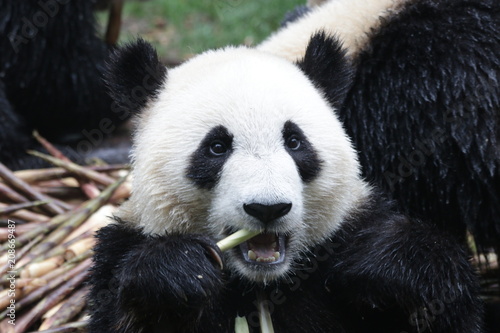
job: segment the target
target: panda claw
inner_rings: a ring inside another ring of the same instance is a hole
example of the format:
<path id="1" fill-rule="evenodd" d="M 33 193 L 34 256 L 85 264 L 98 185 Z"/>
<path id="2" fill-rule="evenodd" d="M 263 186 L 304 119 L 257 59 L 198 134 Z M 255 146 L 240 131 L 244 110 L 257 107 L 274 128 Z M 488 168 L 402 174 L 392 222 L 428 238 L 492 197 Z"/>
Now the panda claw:
<path id="1" fill-rule="evenodd" d="M 223 262 L 221 257 L 217 251 L 213 248 L 210 246 L 208 246 L 207 249 L 210 255 L 220 267 L 221 270 L 225 269 L 224 268 Z"/>

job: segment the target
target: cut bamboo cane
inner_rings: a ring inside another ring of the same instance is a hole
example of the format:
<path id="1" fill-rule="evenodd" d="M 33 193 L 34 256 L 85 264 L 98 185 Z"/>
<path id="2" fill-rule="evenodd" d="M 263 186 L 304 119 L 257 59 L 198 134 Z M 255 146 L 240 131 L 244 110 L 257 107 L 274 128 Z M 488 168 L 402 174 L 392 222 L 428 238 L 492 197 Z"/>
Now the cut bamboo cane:
<path id="1" fill-rule="evenodd" d="M 4 164 L 0 162 L 0 177 L 3 178 L 5 182 L 28 197 L 29 197 L 35 200 L 44 201 L 51 201 L 48 197 L 38 192 L 25 182 L 15 176 Z M 42 207 L 43 209 L 52 214 L 60 214 L 64 212 L 64 210 L 58 206 L 50 202 Z"/>
<path id="2" fill-rule="evenodd" d="M 18 236 L 39 227 L 43 223 L 37 222 L 29 222 L 31 223 L 26 223 L 16 226 L 15 231 L 15 235 Z M 0 242 L 2 242 L 7 240 L 10 233 L 8 229 L 9 228 L 0 228 Z M 2 258 L 1 260 L 0 258 L 0 264 L 1 262 Z"/>
<path id="3" fill-rule="evenodd" d="M 55 229 L 56 227 L 60 225 L 70 217 L 72 212 L 68 212 L 67 214 L 63 214 L 55 216 L 46 223 L 42 224 L 37 227 L 30 230 L 20 235 L 16 239 L 16 248 L 19 248 L 33 239 L 40 235 L 44 235 Z M 27 259 L 23 258 L 24 262 L 22 264 L 19 260 L 17 264 L 19 268 L 22 268 L 26 263 L 32 259 L 31 257 Z M 2 250 L 8 250 L 8 244 L 4 244 L 2 247 Z"/>
<path id="4" fill-rule="evenodd" d="M 38 141 L 50 154 L 56 158 L 66 162 L 71 163 L 71 160 L 68 158 L 59 150 L 44 138 L 35 130 L 33 133 L 33 135 Z M 100 192 L 94 184 L 90 182 L 85 178 L 76 178 L 79 184 L 81 189 L 85 194 L 90 199 L 94 198 L 100 194 Z"/>
<path id="5" fill-rule="evenodd" d="M 21 271 L 20 278 L 34 278 L 42 276 L 51 271 L 61 266 L 64 261 L 63 256 L 57 256 L 45 260 L 40 262 L 36 262 L 28 265 Z"/>
<path id="6" fill-rule="evenodd" d="M 60 179 L 68 177 L 72 177 L 75 175 L 63 168 L 57 167 L 53 167 L 55 168 L 34 169 L 14 171 L 14 173 L 17 177 L 26 182 L 31 184 L 49 180 Z M 128 170 L 131 166 L 124 164 L 115 165 L 94 166 L 85 167 L 98 172 L 113 172 L 119 170 Z"/>
<path id="7" fill-rule="evenodd" d="M 85 320 L 86 321 L 81 321 L 69 323 L 61 326 L 60 327 L 52 328 L 47 330 L 35 332 L 29 332 L 32 333 L 83 333 L 88 324 L 89 323 Z"/>
<path id="8" fill-rule="evenodd" d="M 37 262 L 39 260 L 44 260 L 48 258 L 56 256 L 63 255 L 68 248 L 70 246 L 83 239 L 89 238 L 93 238 L 93 232 L 91 231 L 87 231 L 83 233 L 78 235 L 77 235 L 67 241 L 65 240 L 60 244 L 53 248 L 49 251 L 36 258 Z"/>
<path id="9" fill-rule="evenodd" d="M 78 176 L 82 177 L 86 179 L 92 180 L 102 185 L 108 186 L 114 183 L 114 179 L 106 175 L 97 172 L 90 169 L 85 168 L 72 162 L 64 161 L 46 154 L 41 153 L 37 151 L 31 150 L 27 152 L 32 155 L 40 158 L 56 166 L 61 167 L 73 173 Z"/>
<path id="10" fill-rule="evenodd" d="M 79 264 L 64 274 L 56 277 L 48 282 L 44 285 L 28 293 L 26 292 L 24 297 L 16 302 L 16 312 L 21 310 L 44 297 L 49 293 L 51 293 L 53 289 L 58 288 L 62 284 L 63 284 L 89 269 L 91 265 L 91 261 L 92 260 L 88 259 L 83 262 Z M 0 317 L 4 317 L 5 315 L 3 312 Z M 33 280 L 36 281 L 37 279 Z"/>
<path id="11" fill-rule="evenodd" d="M 27 202 L 9 205 L 2 207 L 0 207 L 0 215 L 6 215 L 22 209 L 30 208 L 40 206 L 49 203 L 48 201 L 35 201 L 31 202 Z"/>
<path id="12" fill-rule="evenodd" d="M 28 202 L 29 200 L 27 199 L 23 196 L 12 189 L 2 182 L 0 182 L 0 197 L 3 198 L 9 199 L 11 201 L 18 203 Z"/>
<path id="13" fill-rule="evenodd" d="M 126 177 L 122 177 L 113 184 L 109 186 L 97 197 L 88 201 L 80 210 L 59 226 L 46 237 L 43 241 L 30 251 L 30 254 L 26 257 L 33 259 L 52 249 L 91 215 L 104 205 L 118 187 L 125 181 Z"/>
<path id="14" fill-rule="evenodd" d="M 99 173 L 90 169 L 80 166 L 72 162 L 64 161 L 42 153 L 35 151 L 28 151 L 29 154 L 36 156 L 45 160 L 48 162 L 60 167 L 64 168 L 80 177 L 94 181 L 99 184 L 103 185 L 108 186 L 114 183 L 115 181 L 114 179 L 104 174 Z M 129 195 L 130 191 L 129 187 L 123 186 L 125 187 L 117 189 L 116 196 L 121 198 Z"/>
<path id="15" fill-rule="evenodd" d="M 80 187 L 66 186 L 32 186 L 37 190 L 45 195 L 50 196 L 57 198 L 69 199 L 70 198 L 80 198 L 84 196 L 82 191 Z"/>
<path id="16" fill-rule="evenodd" d="M 59 309 L 69 300 L 65 299 L 60 302 L 44 313 L 41 318 L 44 320 L 51 317 L 56 314 Z M 38 329 L 38 331 L 42 330 L 40 326 Z M 49 327 L 45 328 L 46 329 Z"/>
<path id="17" fill-rule="evenodd" d="M 56 278 L 65 274 L 77 266 L 78 263 L 74 262 L 75 263 L 66 263 L 60 267 L 52 271 L 41 277 L 32 279 L 26 286 L 22 289 L 24 294 L 28 294 L 39 288 L 47 285 L 51 281 Z"/>
<path id="18" fill-rule="evenodd" d="M 29 243 L 27 245 L 23 246 L 21 250 L 17 251 L 16 256 L 16 266 L 18 266 L 19 261 L 23 258 L 25 254 L 29 252 L 29 251 L 33 246 L 37 244 L 43 239 L 44 235 L 39 235 Z M 8 262 L 8 253 L 7 253 L 0 259 L 0 263 L 2 263 L 2 269 L 0 269 L 0 275 L 2 275 L 6 273 L 10 268 L 10 266 Z"/>
<path id="19" fill-rule="evenodd" d="M 93 254 L 93 251 L 88 251 L 70 260 L 65 263 L 59 268 L 52 271 L 41 277 L 32 279 L 32 281 L 25 287 L 22 290 L 24 294 L 28 294 L 41 287 L 43 287 L 53 280 L 70 271 L 76 266 L 80 263 L 86 260 L 91 258 Z"/>
<path id="20" fill-rule="evenodd" d="M 39 332 L 50 328 L 54 328 L 60 326 L 69 322 L 74 318 L 82 311 L 85 306 L 85 297 L 89 291 L 89 287 L 83 287 L 68 298 L 68 299 L 59 309 L 56 313 L 49 317 L 43 322 L 39 328 Z"/>
<path id="21" fill-rule="evenodd" d="M 44 222 L 49 220 L 51 218 L 47 216 L 37 213 L 32 212 L 27 210 L 21 209 L 10 214 L 9 217 L 12 219 L 17 219 L 29 222 L 32 221 Z M 3 209 L 8 207 L 10 206 L 3 203 L 0 203 L 0 207 Z"/>
<path id="22" fill-rule="evenodd" d="M 117 209 L 115 205 L 106 204 L 89 217 L 82 225 L 75 230 L 63 240 L 63 244 L 74 238 L 80 235 L 89 231 L 95 232 L 97 230 L 109 224 L 114 213 Z"/>
<path id="23" fill-rule="evenodd" d="M 253 231 L 242 229 L 217 242 L 217 246 L 219 247 L 222 252 L 226 251 L 256 236 L 262 232 L 258 231 Z"/>
<path id="24" fill-rule="evenodd" d="M 48 295 L 38 302 L 38 304 L 22 316 L 16 324 L 16 330 L 22 332 L 26 330 L 41 317 L 42 314 L 49 309 L 57 304 L 82 283 L 87 277 L 89 272 L 86 270 L 80 272 L 52 292 Z"/>
<path id="25" fill-rule="evenodd" d="M 64 254 L 64 259 L 66 260 L 70 260 L 78 256 L 93 248 L 95 244 L 95 239 L 96 238 L 92 237 L 91 238 L 87 238 L 83 239 L 68 247 Z"/>

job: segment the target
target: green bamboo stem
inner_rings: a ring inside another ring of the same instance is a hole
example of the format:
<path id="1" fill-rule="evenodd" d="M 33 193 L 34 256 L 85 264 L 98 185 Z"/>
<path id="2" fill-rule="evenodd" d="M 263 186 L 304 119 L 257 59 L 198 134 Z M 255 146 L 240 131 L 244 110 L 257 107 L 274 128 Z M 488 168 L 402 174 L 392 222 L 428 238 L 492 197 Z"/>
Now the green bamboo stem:
<path id="1" fill-rule="evenodd" d="M 256 236 L 262 232 L 260 231 L 252 231 L 244 229 L 242 229 L 225 238 L 218 242 L 217 241 L 217 246 L 219 247 L 222 252 L 226 251 L 252 238 Z"/>

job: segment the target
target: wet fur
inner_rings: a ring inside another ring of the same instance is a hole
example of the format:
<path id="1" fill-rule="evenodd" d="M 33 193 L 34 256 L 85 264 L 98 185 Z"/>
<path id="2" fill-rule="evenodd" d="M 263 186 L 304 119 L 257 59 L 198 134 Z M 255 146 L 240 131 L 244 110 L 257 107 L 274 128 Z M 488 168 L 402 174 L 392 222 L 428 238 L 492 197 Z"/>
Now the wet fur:
<path id="1" fill-rule="evenodd" d="M 86 140 L 92 143 L 84 134 L 85 130 L 93 134 L 95 142 L 103 143 L 103 139 L 109 136 L 118 125 L 129 117 L 124 111 L 113 107 L 112 102 L 106 90 L 102 76 L 105 63 L 109 55 L 108 47 L 97 35 L 93 10 L 95 1 L 54 0 L 40 1 L 20 1 L 0 0 L 0 68 L 0 103 L 8 106 L 0 108 L 0 161 L 13 169 L 39 167 L 43 165 L 40 160 L 29 156 L 25 153 L 26 149 L 40 148 L 31 137 L 32 130 L 36 129 L 45 137 L 65 151 L 70 157 L 81 163 L 89 149 L 77 146 L 79 142 Z M 116 156 L 117 152 L 106 156 Z M 93 149 L 100 145 L 93 144 Z"/>
<path id="2" fill-rule="evenodd" d="M 334 114 L 349 86 L 350 74 L 349 66 L 337 40 L 320 33 L 312 38 L 305 58 L 297 65 L 252 49 L 241 47 L 208 52 L 163 75 L 163 80 L 150 90 L 138 124 L 135 140 L 132 197 L 121 208 L 115 223 L 99 231 L 91 280 L 90 302 L 92 309 L 91 332 L 231 332 L 236 315 L 246 316 L 253 332 L 257 332 L 257 306 L 264 294 L 269 304 L 275 332 L 437 332 L 480 333 L 482 324 L 482 307 L 475 275 L 459 245 L 427 224 L 409 219 L 395 211 L 393 206 L 361 179 L 355 153 Z M 230 229 L 257 229 L 288 235 L 287 260 L 274 266 L 256 266 L 243 262 L 237 248 L 223 253 L 224 269 L 214 259 L 215 243 Z M 136 66 L 140 63 L 155 66 L 154 50 L 140 40 L 118 52 L 110 69 L 111 87 L 119 98 L 123 86 L 133 86 L 137 78 L 147 74 L 147 66 Z M 265 203 L 290 202 L 294 204 L 288 214 L 265 224 L 244 212 L 242 203 Z M 302 151 L 292 152 L 285 147 L 289 130 L 303 137 Z M 207 152 L 213 139 L 225 143 L 228 149 L 224 157 L 215 157 Z M 322 71 L 336 76 L 334 80 L 323 80 Z M 120 61 L 132 55 L 138 56 L 134 63 Z M 302 162 L 302 156 L 306 156 L 310 164 Z"/>

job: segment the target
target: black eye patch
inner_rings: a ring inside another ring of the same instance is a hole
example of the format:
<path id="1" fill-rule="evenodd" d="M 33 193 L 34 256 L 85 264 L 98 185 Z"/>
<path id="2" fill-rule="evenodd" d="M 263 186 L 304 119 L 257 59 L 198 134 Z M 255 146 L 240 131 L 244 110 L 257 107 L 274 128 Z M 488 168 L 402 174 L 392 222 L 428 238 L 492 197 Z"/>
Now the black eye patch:
<path id="1" fill-rule="evenodd" d="M 199 188 L 212 189 L 218 181 L 220 173 L 224 164 L 232 152 L 232 147 L 233 137 L 225 127 L 220 125 L 213 128 L 207 133 L 195 152 L 191 156 L 190 163 L 186 171 L 186 176 L 194 182 Z"/>
<path id="2" fill-rule="evenodd" d="M 318 175 L 321 170 L 321 165 L 322 163 L 312 145 L 307 139 L 304 133 L 297 124 L 291 121 L 287 121 L 284 125 L 282 132 L 285 148 L 292 158 L 297 166 L 302 181 L 306 182 L 310 182 Z"/>

